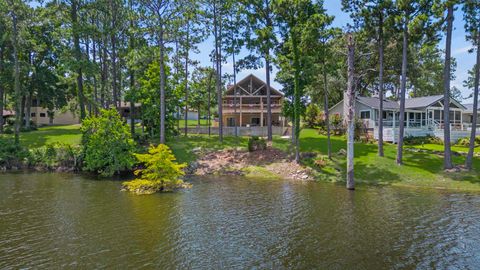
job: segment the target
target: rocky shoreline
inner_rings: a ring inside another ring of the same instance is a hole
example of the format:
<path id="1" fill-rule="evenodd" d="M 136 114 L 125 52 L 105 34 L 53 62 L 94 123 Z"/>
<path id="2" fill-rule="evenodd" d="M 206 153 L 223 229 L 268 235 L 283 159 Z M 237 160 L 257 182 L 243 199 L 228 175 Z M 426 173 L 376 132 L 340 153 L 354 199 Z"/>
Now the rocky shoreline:
<path id="1" fill-rule="evenodd" d="M 264 169 L 267 173 L 277 177 L 289 180 L 308 181 L 314 180 L 311 169 L 302 166 L 298 164 L 287 154 L 280 150 L 272 148 L 268 148 L 265 150 L 259 150 L 251 152 L 239 149 L 229 149 L 216 151 L 212 151 L 200 154 L 198 159 L 190 164 L 187 169 L 187 173 L 191 175 L 197 175 L 201 176 L 208 175 L 231 175 L 246 176 L 248 172 L 253 170 Z"/>

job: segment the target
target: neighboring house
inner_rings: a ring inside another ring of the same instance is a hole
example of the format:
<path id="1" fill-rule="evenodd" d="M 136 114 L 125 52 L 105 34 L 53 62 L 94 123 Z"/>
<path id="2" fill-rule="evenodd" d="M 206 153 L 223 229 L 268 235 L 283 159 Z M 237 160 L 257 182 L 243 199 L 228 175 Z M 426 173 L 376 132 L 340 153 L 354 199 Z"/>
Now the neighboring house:
<path id="1" fill-rule="evenodd" d="M 120 102 L 119 107 L 118 105 L 117 109 L 121 117 L 125 119 L 130 123 L 132 117 L 137 124 L 137 122 L 141 122 L 141 104 L 139 103 L 135 103 L 134 106 L 134 111 L 132 116 L 130 111 L 131 109 L 131 103 L 129 102 Z"/>
<path id="2" fill-rule="evenodd" d="M 37 105 L 35 98 L 32 102 L 33 106 L 31 107 L 30 114 L 30 118 L 37 126 L 46 125 L 66 125 L 79 124 L 80 120 L 79 116 L 73 113 L 69 110 L 64 111 L 62 110 L 55 110 L 50 115 L 48 109 Z M 129 120 L 130 118 L 130 102 L 121 102 L 117 109 L 122 118 Z M 133 117 L 136 122 L 140 120 L 140 110 L 141 108 L 139 103 L 136 103 Z"/>
<path id="3" fill-rule="evenodd" d="M 443 95 L 421 97 L 406 99 L 405 106 L 405 121 L 403 124 L 405 127 L 405 136 L 422 136 L 431 135 L 443 138 L 444 121 L 443 120 L 443 106 L 444 102 Z M 366 128 L 374 131 L 375 138 L 378 139 L 379 104 L 381 100 L 377 97 L 357 97 L 355 104 L 355 116 L 363 121 Z M 452 131 L 451 140 L 455 141 L 460 138 L 468 136 L 468 132 L 471 128 L 464 116 L 469 116 L 469 109 L 454 99 L 450 99 L 450 126 Z M 399 116 L 400 106 L 399 102 L 384 99 L 384 111 L 381 117 L 384 127 L 384 140 L 396 142 L 398 136 L 398 128 L 400 125 Z M 330 113 L 344 115 L 344 104 L 343 100 L 330 109 Z"/>
<path id="4" fill-rule="evenodd" d="M 471 125 L 473 118 L 473 104 L 465 104 L 463 105 L 467 108 L 466 109 L 463 113 L 463 119 L 465 124 L 470 125 Z M 478 108 L 477 109 L 477 125 L 480 125 L 480 107 Z"/>
<path id="5" fill-rule="evenodd" d="M 235 85 L 228 86 L 227 90 L 223 97 L 223 102 L 222 106 L 223 114 L 223 126 L 232 127 L 236 125 L 240 127 L 263 127 L 267 125 L 266 116 L 267 118 L 267 102 L 266 83 L 252 74 L 250 74 Z M 285 126 L 285 120 L 281 115 L 282 105 L 284 97 L 283 94 L 270 86 L 271 100 L 272 124 L 274 126 L 282 127 Z"/>
<path id="6" fill-rule="evenodd" d="M 198 111 L 193 109 L 189 109 L 187 115 L 187 120 L 195 120 L 195 121 L 199 119 Z M 176 112 L 175 117 L 176 119 L 183 120 L 185 119 L 185 110 L 183 107 L 181 110 Z"/>

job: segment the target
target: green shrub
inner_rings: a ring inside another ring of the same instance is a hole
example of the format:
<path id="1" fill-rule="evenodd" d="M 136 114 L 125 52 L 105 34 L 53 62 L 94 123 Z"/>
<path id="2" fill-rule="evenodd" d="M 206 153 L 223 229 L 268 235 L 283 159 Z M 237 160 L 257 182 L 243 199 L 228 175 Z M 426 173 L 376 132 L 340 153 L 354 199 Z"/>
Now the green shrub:
<path id="1" fill-rule="evenodd" d="M 456 145 L 462 146 L 469 147 L 470 143 L 470 137 L 464 137 L 466 138 L 462 138 L 457 141 Z M 475 137 L 475 146 L 479 146 L 480 144 L 480 136 L 476 136 L 478 137 Z"/>
<path id="2" fill-rule="evenodd" d="M 19 145 L 16 145 L 13 138 L 6 138 L 0 136 L 0 166 L 10 168 L 13 166 L 21 166 L 23 162 L 28 156 L 28 152 L 24 148 Z"/>
<path id="3" fill-rule="evenodd" d="M 267 144 L 265 140 L 265 139 L 257 137 L 258 136 L 253 136 L 249 138 L 248 143 L 248 151 L 251 152 L 259 150 L 264 150 L 267 148 Z"/>
<path id="4" fill-rule="evenodd" d="M 5 135 L 6 134 L 13 134 L 14 132 L 14 128 L 12 126 L 6 125 L 8 126 L 5 126 L 3 131 Z"/>
<path id="5" fill-rule="evenodd" d="M 82 144 L 84 156 L 84 170 L 95 172 L 103 176 L 111 176 L 116 173 L 131 169 L 135 162 L 134 152 L 135 148 L 135 143 L 132 138 L 127 125 L 122 120 L 118 113 L 115 109 L 102 110 L 97 117 L 93 116 L 86 118 L 82 123 Z"/>
<path id="6" fill-rule="evenodd" d="M 163 144 L 161 144 L 156 147 L 150 146 L 148 153 L 144 154 L 134 154 L 139 163 L 143 164 L 145 168 L 136 170 L 134 175 L 141 176 L 133 181 L 125 182 L 123 184 L 125 189 L 140 194 L 149 194 L 160 191 L 171 191 L 182 186 L 184 184 L 180 177 L 184 175 L 183 169 L 187 165 L 177 163 L 175 157 L 169 147 Z"/>
<path id="7" fill-rule="evenodd" d="M 432 144 L 436 144 L 443 145 L 443 143 L 442 139 L 439 138 L 434 136 L 428 135 L 427 136 L 417 137 L 409 136 L 404 138 L 404 144 L 407 145 L 413 145 Z"/>
<path id="8" fill-rule="evenodd" d="M 82 151 L 81 147 L 77 146 L 73 146 L 68 144 L 58 143 L 54 143 L 52 144 L 48 144 L 42 147 L 38 148 L 31 149 L 30 152 L 28 163 L 31 166 L 37 166 L 44 167 L 48 169 L 52 169 L 56 167 L 64 167 L 76 170 L 80 168 L 82 163 Z"/>
<path id="9" fill-rule="evenodd" d="M 304 116 L 306 126 L 310 128 L 314 128 L 314 127 L 318 126 L 318 119 L 320 111 L 320 109 L 316 104 L 312 103 L 311 103 L 306 107 L 305 118 Z"/>

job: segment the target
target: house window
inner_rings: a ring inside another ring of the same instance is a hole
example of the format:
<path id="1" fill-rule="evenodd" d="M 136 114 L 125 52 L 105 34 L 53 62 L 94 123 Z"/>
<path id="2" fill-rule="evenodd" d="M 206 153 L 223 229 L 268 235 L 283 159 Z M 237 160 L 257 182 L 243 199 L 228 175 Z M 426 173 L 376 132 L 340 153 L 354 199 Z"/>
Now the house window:
<path id="1" fill-rule="evenodd" d="M 36 115 L 36 113 L 31 113 L 31 117 L 35 117 Z"/>
<path id="2" fill-rule="evenodd" d="M 370 119 L 370 111 L 361 111 L 360 114 L 360 118 L 363 119 Z"/>
<path id="3" fill-rule="evenodd" d="M 40 113 L 40 117 L 46 117 L 46 114 L 44 113 Z"/>
<path id="4" fill-rule="evenodd" d="M 260 125 L 260 118 L 253 117 L 252 119 L 251 117 L 251 122 L 252 126 L 256 126 Z"/>

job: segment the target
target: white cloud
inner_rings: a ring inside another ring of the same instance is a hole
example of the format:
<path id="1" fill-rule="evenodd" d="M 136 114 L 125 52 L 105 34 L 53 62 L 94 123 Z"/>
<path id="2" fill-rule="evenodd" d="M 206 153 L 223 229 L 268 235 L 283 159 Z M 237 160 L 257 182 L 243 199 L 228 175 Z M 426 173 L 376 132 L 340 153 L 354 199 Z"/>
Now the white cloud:
<path id="1" fill-rule="evenodd" d="M 472 46 L 470 45 L 468 46 L 467 46 L 453 50 L 452 55 L 453 56 L 457 55 L 469 53 L 468 52 L 471 48 L 472 50 Z"/>

